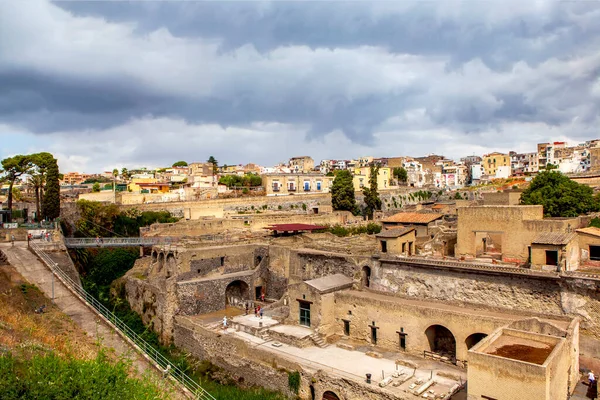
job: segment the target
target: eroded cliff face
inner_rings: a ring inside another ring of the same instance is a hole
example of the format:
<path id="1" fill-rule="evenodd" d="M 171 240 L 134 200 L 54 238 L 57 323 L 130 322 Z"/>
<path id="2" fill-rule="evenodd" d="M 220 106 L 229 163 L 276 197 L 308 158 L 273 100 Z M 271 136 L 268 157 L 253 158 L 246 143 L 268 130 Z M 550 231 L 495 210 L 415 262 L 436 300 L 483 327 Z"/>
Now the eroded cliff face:
<path id="1" fill-rule="evenodd" d="M 580 316 L 582 333 L 600 339 L 600 280 L 565 277 L 553 279 L 542 279 L 530 276 L 517 276 L 509 274 L 488 274 L 447 269 L 422 268 L 405 265 L 387 264 L 383 262 L 380 268 L 375 270 L 372 280 L 372 288 L 388 294 L 423 299 L 428 299 L 458 303 L 470 303 L 524 312 L 558 315 Z"/>
<path id="2" fill-rule="evenodd" d="M 167 278 L 156 273 L 156 266 L 151 257 L 145 257 L 137 260 L 132 269 L 114 285 L 120 291 L 120 295 L 127 300 L 131 308 L 141 316 L 143 322 L 157 332 L 163 342 L 167 343 L 171 341 L 173 333 L 173 319 L 178 307 L 175 289 L 175 277 Z"/>

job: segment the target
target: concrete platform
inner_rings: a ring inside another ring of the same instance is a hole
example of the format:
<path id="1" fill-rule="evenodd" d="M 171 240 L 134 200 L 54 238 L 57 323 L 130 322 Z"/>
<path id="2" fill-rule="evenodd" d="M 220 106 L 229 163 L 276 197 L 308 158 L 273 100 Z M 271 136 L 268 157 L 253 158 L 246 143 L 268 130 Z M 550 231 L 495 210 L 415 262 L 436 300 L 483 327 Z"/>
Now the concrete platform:
<path id="1" fill-rule="evenodd" d="M 269 329 L 269 332 L 274 332 L 282 334 L 288 336 L 294 337 L 298 339 L 303 339 L 308 337 L 315 332 L 311 329 L 306 327 L 291 325 L 278 325 Z"/>

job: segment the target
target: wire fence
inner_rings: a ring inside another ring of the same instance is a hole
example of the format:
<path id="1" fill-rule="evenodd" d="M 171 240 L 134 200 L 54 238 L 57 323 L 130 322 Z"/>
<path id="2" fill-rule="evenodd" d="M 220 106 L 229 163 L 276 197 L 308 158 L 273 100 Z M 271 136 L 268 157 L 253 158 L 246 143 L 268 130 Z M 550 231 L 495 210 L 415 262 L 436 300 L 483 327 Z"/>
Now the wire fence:
<path id="1" fill-rule="evenodd" d="M 153 361 L 163 372 L 167 376 L 171 377 L 191 393 L 195 399 L 202 400 L 216 400 L 213 396 L 204 389 L 195 381 L 143 339 L 112 312 L 63 272 L 59 267 L 43 250 L 39 245 L 34 242 L 30 242 L 30 247 L 43 261 L 59 280 L 82 300 L 95 310 L 98 314 L 105 318 L 113 328 L 133 342 L 142 353 Z"/>

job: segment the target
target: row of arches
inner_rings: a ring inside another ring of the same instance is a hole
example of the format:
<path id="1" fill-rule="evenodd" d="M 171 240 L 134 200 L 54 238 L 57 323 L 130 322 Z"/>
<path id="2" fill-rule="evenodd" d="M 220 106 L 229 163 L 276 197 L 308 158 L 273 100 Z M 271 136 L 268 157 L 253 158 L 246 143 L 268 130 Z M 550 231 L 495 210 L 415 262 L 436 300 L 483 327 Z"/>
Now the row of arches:
<path id="1" fill-rule="evenodd" d="M 456 358 L 456 341 L 455 337 L 449 329 L 441 325 L 431 325 L 426 329 L 425 334 L 429 343 L 430 351 L 436 353 L 447 356 L 454 359 Z M 487 336 L 487 334 L 478 332 L 470 335 L 465 339 L 465 345 L 469 350 Z"/>

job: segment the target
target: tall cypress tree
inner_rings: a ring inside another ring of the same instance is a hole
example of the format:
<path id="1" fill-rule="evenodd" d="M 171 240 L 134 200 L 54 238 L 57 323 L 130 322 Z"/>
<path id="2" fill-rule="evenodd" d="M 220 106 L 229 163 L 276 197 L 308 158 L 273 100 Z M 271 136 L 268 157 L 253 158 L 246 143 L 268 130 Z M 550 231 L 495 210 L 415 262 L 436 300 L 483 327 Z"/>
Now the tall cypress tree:
<path id="1" fill-rule="evenodd" d="M 49 163 L 46 174 L 46 187 L 42 202 L 42 211 L 43 217 L 52 220 L 60 216 L 60 195 L 59 170 L 57 160 L 53 158 L 53 162 Z"/>

